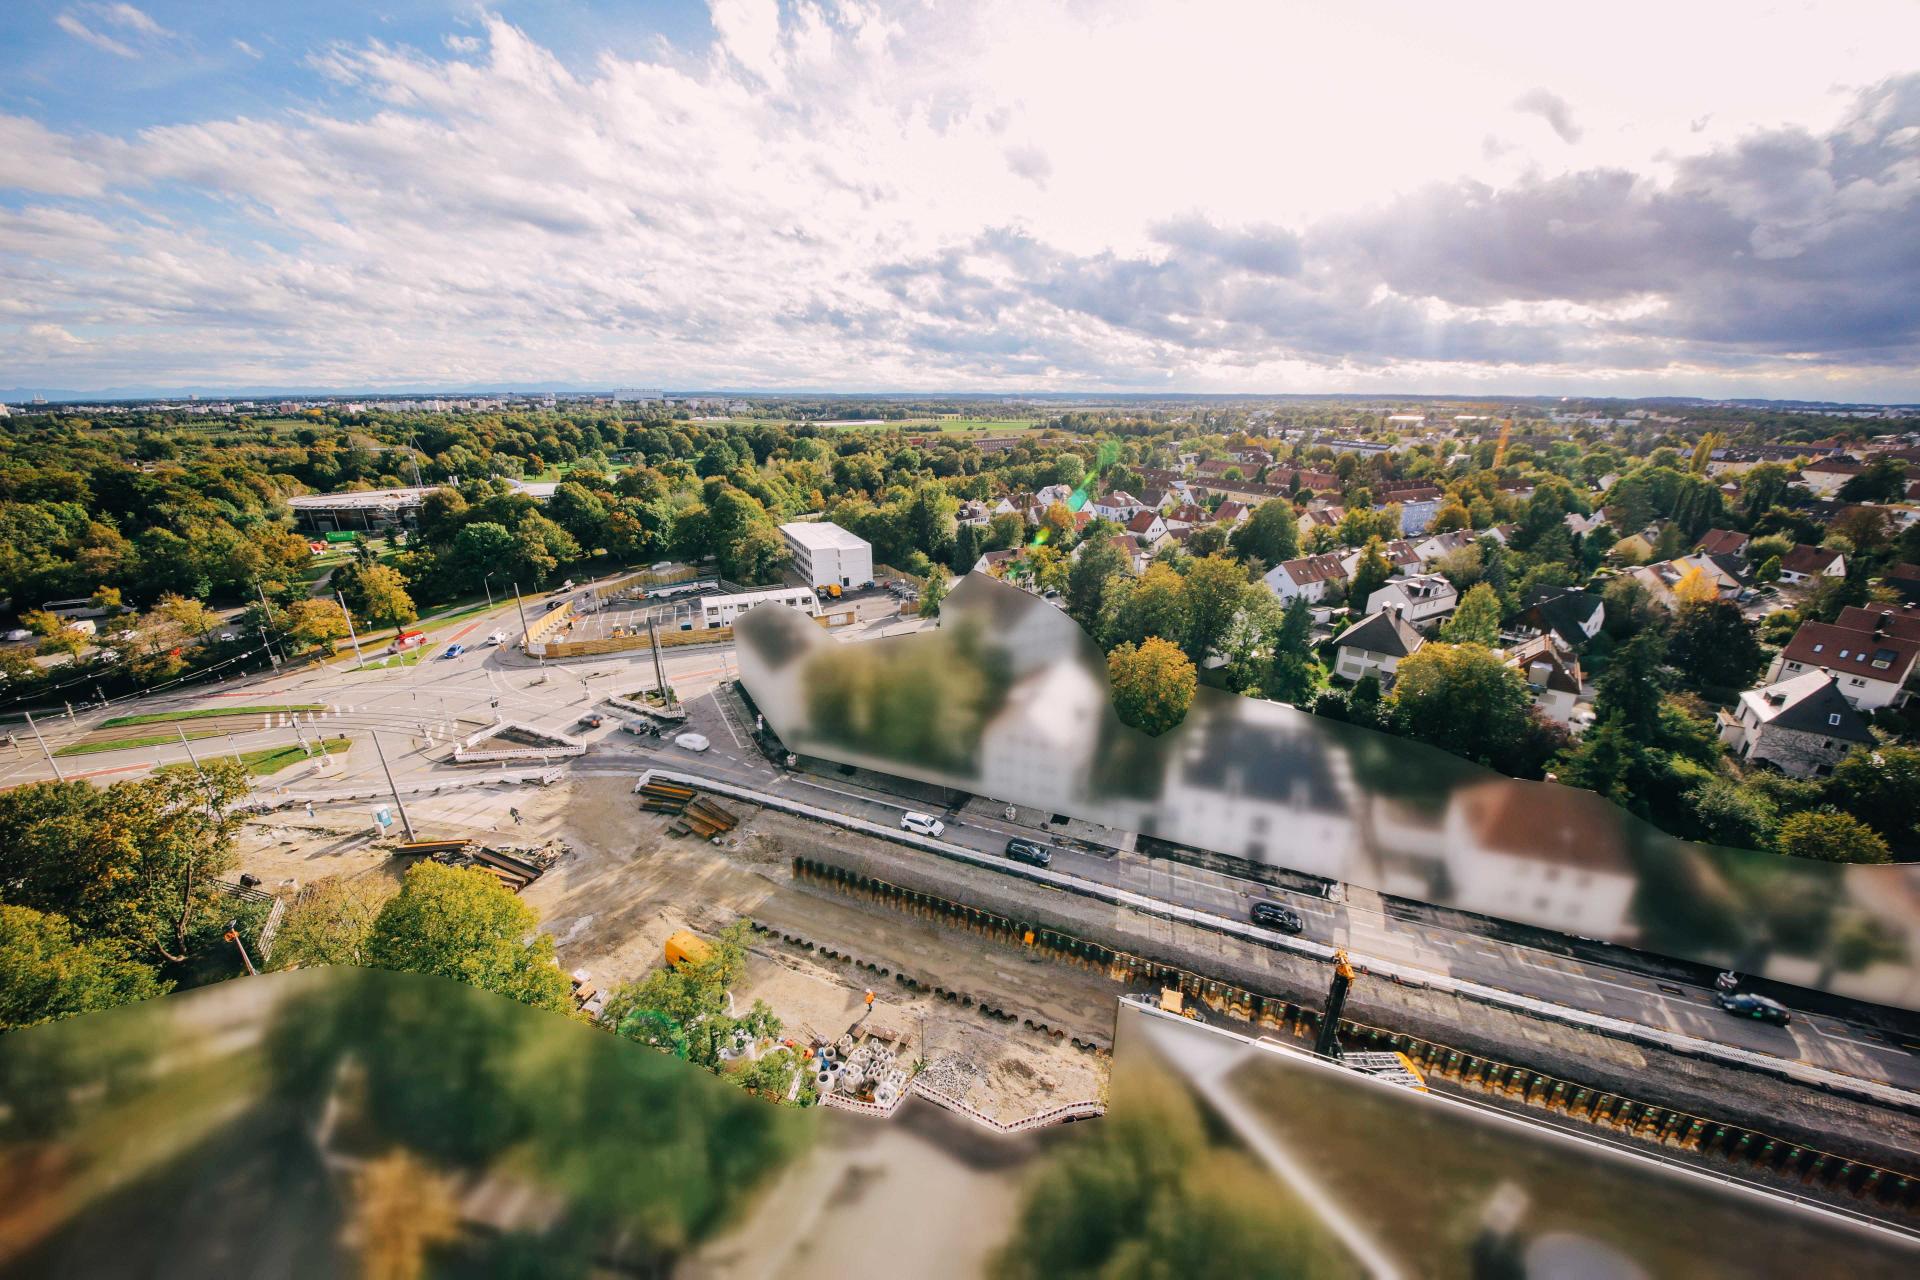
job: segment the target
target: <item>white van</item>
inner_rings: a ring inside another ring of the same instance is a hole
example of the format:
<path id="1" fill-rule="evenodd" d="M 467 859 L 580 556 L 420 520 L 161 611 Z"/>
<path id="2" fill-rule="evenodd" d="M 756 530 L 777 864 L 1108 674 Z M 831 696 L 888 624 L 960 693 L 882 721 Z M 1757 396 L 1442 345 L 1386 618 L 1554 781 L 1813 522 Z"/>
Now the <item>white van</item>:
<path id="1" fill-rule="evenodd" d="M 938 837 L 944 833 L 944 824 L 932 815 L 910 811 L 902 815 L 901 825 L 903 829 L 927 836 Z"/>

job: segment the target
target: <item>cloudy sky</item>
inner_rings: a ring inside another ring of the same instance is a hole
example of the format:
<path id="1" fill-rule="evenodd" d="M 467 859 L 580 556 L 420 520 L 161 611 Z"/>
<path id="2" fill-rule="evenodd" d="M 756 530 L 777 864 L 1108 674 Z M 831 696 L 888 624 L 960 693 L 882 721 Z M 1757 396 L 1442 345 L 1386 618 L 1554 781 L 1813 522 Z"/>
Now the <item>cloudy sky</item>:
<path id="1" fill-rule="evenodd" d="M 368 387 L 553 382 L 588 387 L 1585 393 L 1920 399 L 1920 4 L 1625 1 L 1560 19 L 1561 5 L 1131 3 L 535 0 L 522 3 L 11 0 L 0 8 L 0 388 Z"/>

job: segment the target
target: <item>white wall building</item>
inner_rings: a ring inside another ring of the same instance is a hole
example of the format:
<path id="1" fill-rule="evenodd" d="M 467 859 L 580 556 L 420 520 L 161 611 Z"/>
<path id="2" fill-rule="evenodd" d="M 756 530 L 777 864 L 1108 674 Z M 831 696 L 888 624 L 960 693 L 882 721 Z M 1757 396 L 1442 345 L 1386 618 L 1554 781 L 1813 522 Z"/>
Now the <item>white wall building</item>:
<path id="1" fill-rule="evenodd" d="M 874 581 L 874 571 L 871 544 L 831 522 L 796 522 L 780 525 L 780 531 L 793 553 L 793 567 L 808 585 L 814 587 L 837 585 L 845 588 L 863 586 Z"/>
<path id="2" fill-rule="evenodd" d="M 776 604 L 790 606 L 810 616 L 818 616 L 819 611 L 814 591 L 810 588 L 792 587 L 727 595 L 709 596 L 701 601 L 704 627 L 708 629 L 732 625 L 740 612 L 763 604 Z"/>

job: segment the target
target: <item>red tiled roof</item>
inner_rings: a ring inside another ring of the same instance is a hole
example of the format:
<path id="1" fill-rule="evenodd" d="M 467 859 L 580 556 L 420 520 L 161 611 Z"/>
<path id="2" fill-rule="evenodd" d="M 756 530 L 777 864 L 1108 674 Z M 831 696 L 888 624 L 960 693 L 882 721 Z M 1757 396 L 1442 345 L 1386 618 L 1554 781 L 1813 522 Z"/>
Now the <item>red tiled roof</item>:
<path id="1" fill-rule="evenodd" d="M 1877 632 L 1920 643 L 1920 610 L 1884 603 L 1865 606 L 1847 606 L 1842 609 L 1834 625 L 1869 632 Z"/>
<path id="2" fill-rule="evenodd" d="M 1708 531 L 1699 541 L 1698 550 L 1705 555 L 1730 555 L 1737 556 L 1743 554 L 1750 539 L 1746 533 L 1715 528 Z"/>
<path id="3" fill-rule="evenodd" d="M 1321 581 L 1347 579 L 1347 574 L 1338 555 L 1328 553 L 1283 562 L 1280 568 L 1294 583 L 1301 585 Z"/>
<path id="4" fill-rule="evenodd" d="M 1826 667 L 1832 671 L 1903 684 L 1920 652 L 1920 642 L 1891 635 L 1876 635 L 1864 629 L 1807 621 L 1801 625 L 1783 652 L 1783 657 L 1804 667 Z"/>
<path id="5" fill-rule="evenodd" d="M 1840 555 L 1836 552 L 1797 543 L 1782 559 L 1782 567 L 1785 571 L 1808 575 L 1816 575 L 1825 572 Z"/>

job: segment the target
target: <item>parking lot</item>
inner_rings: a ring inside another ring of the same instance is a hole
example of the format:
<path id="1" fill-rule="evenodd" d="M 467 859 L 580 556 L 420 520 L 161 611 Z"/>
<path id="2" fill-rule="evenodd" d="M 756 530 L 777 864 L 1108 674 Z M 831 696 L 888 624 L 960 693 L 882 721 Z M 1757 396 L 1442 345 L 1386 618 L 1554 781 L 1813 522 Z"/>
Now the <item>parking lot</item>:
<path id="1" fill-rule="evenodd" d="M 606 600 L 590 595 L 574 596 L 574 611 L 570 620 L 548 638 L 555 641 L 582 642 L 645 635 L 650 617 L 661 632 L 698 629 L 701 624 L 701 600 L 720 591 L 716 583 L 704 582 L 695 584 L 682 584 L 679 590 L 668 598 Z"/>

